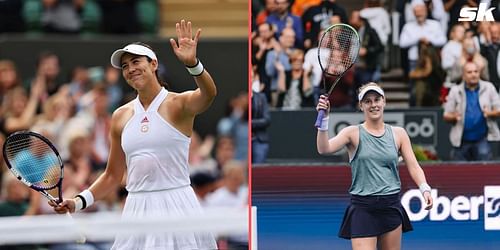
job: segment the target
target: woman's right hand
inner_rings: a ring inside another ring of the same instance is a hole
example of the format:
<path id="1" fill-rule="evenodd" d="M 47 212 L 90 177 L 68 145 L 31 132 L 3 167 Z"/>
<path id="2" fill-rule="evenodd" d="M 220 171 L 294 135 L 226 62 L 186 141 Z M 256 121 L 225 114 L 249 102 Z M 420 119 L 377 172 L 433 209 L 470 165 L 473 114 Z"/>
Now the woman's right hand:
<path id="1" fill-rule="evenodd" d="M 53 207 L 54 211 L 59 214 L 63 214 L 68 212 L 73 213 L 75 212 L 75 203 L 74 199 L 67 199 L 60 203 L 57 203 L 53 201 L 49 200 L 48 204 Z"/>
<path id="2" fill-rule="evenodd" d="M 321 95 L 319 99 L 318 105 L 317 105 L 316 109 L 319 113 L 320 110 L 325 110 L 325 116 L 328 116 L 330 109 L 330 104 L 327 96 L 325 95 Z"/>

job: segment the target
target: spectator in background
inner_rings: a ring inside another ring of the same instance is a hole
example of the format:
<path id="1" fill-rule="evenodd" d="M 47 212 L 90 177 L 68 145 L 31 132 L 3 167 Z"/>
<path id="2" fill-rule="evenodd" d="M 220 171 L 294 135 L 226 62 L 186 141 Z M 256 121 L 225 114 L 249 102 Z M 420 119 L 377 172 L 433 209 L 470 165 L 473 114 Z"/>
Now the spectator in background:
<path id="1" fill-rule="evenodd" d="M 7 136 L 16 131 L 21 130 L 27 130 L 34 124 L 36 116 L 36 111 L 39 105 L 41 97 L 45 95 L 45 87 L 41 81 L 35 81 L 31 89 L 29 97 L 25 89 L 20 86 L 11 89 L 6 95 L 3 101 L 2 106 L 3 113 L 0 119 L 0 131 Z"/>
<path id="2" fill-rule="evenodd" d="M 28 90 L 33 81 L 43 81 L 48 95 L 52 95 L 56 93 L 59 89 L 61 84 L 59 79 L 60 73 L 60 66 L 59 55 L 49 51 L 45 51 L 40 53 L 37 59 L 35 76 L 29 81 L 25 83 L 25 88 Z"/>
<path id="3" fill-rule="evenodd" d="M 291 67 L 290 71 L 285 71 L 284 66 L 278 61 L 275 65 L 278 72 L 278 100 L 277 107 L 287 110 L 296 110 L 301 108 L 304 103 L 307 106 L 313 106 L 312 93 L 313 91 L 308 77 L 304 77 L 303 62 L 304 64 L 304 54 L 302 50 L 297 49 L 290 52 L 290 63 Z"/>
<path id="4" fill-rule="evenodd" d="M 86 67 L 80 66 L 75 66 L 72 71 L 71 74 L 71 79 L 69 83 L 67 85 L 69 93 L 69 94 L 73 100 L 74 103 L 78 104 L 77 108 L 78 110 L 82 107 L 79 106 L 80 99 L 90 90 L 90 80 L 88 70 Z"/>
<path id="5" fill-rule="evenodd" d="M 479 66 L 474 62 L 465 62 L 463 69 L 463 81 L 458 85 L 452 87 L 447 98 L 444 108 L 444 120 L 453 124 L 450 134 L 450 141 L 453 147 L 451 154 L 451 159 L 459 161 L 486 161 L 492 159 L 491 148 L 489 141 L 500 141 L 500 131 L 495 118 L 500 117 L 500 98 L 492 83 L 480 80 Z"/>
<path id="6" fill-rule="evenodd" d="M 279 72 L 276 67 L 276 63 L 279 62 L 283 67 L 285 71 L 291 71 L 290 56 L 291 52 L 294 50 L 293 46 L 295 39 L 295 31 L 291 28 L 285 28 L 281 33 L 279 39 L 279 45 L 275 46 L 273 50 L 269 51 L 266 57 L 265 64 L 266 73 L 270 80 L 270 84 L 271 98 L 270 102 L 272 107 L 276 107 L 278 102 L 278 86 Z"/>
<path id="7" fill-rule="evenodd" d="M 17 86 L 22 86 L 22 82 L 21 77 L 14 62 L 10 60 L 0 60 L 0 103 L 1 103 L 5 94 L 11 89 Z"/>
<path id="8" fill-rule="evenodd" d="M 449 41 L 445 44 L 441 51 L 441 67 L 445 70 L 447 74 L 445 83 L 445 87 L 450 88 L 456 83 L 460 81 L 461 77 L 461 71 L 457 72 L 453 66 L 459 63 L 462 56 L 462 44 L 465 37 L 465 29 L 461 24 L 457 24 L 451 28 L 450 37 Z"/>
<path id="9" fill-rule="evenodd" d="M 500 47 L 500 24 L 497 22 L 489 25 L 488 27 L 489 35 L 489 39 L 480 45 L 480 51 L 481 55 L 485 58 L 488 63 L 488 67 L 489 79 L 495 86 L 498 91 L 500 88 L 500 63 L 499 59 Z"/>
<path id="10" fill-rule="evenodd" d="M 383 53 L 384 48 L 377 34 L 376 30 L 372 28 L 366 19 L 360 17 L 360 11 L 352 11 L 350 18 L 350 24 L 358 31 L 360 38 L 360 48 L 358 58 L 355 64 L 354 81 L 353 89 L 357 89 L 362 85 L 373 80 L 378 65 L 382 64 L 380 60 Z M 357 107 L 358 100 L 355 91 L 352 91 L 352 97 L 353 107 Z"/>
<path id="11" fill-rule="evenodd" d="M 316 39 L 316 42 L 312 48 L 308 49 L 306 53 L 305 53 L 303 66 L 304 72 L 304 76 L 308 78 L 312 87 L 313 91 L 313 106 L 316 105 L 322 90 L 321 84 L 323 76 L 323 72 L 319 63 L 318 62 L 318 44 L 320 39 L 324 32 L 323 30 L 318 33 L 318 39 Z M 337 17 L 339 16 L 334 16 Z"/>
<path id="12" fill-rule="evenodd" d="M 441 47 L 446 43 L 447 39 L 438 21 L 427 19 L 427 8 L 422 0 L 414 0 L 412 3 L 413 9 L 416 19 L 416 21 L 409 22 L 404 25 L 400 37 L 400 48 L 408 48 L 408 73 L 416 68 L 419 54 L 418 45 L 420 42 L 427 43 L 435 47 Z M 410 106 L 415 106 L 415 94 L 416 90 L 414 82 L 410 81 Z"/>
<path id="13" fill-rule="evenodd" d="M 269 150 L 269 136 L 267 130 L 270 124 L 271 119 L 268 102 L 266 96 L 261 92 L 263 85 L 260 81 L 257 74 L 252 71 L 252 86 L 251 99 L 252 103 L 251 107 L 252 109 L 251 116 L 252 114 L 251 122 L 252 128 L 251 135 L 252 157 L 251 159 L 252 163 L 263 163 L 267 158 Z"/>
<path id="14" fill-rule="evenodd" d="M 0 33 L 15 32 L 25 32 L 25 23 L 22 11 L 23 11 L 23 4 L 24 6 L 23 0 L 2 0 L 0 3 Z"/>
<path id="15" fill-rule="evenodd" d="M 253 55 L 253 62 L 257 67 L 257 72 L 259 76 L 260 81 L 264 84 L 265 88 L 263 90 L 269 100 L 271 100 L 270 78 L 267 75 L 265 65 L 266 67 L 266 62 L 267 54 L 274 49 L 280 46 L 277 40 L 274 36 L 274 32 L 273 27 L 268 23 L 263 23 L 258 26 L 258 31 L 257 35 L 253 40 L 253 49 L 252 47 Z"/>
<path id="16" fill-rule="evenodd" d="M 347 13 L 343 7 L 336 3 L 336 0 L 323 0 L 317 5 L 312 6 L 305 11 L 302 17 L 302 22 L 304 33 L 304 39 L 303 48 L 308 49 L 317 44 L 318 40 L 318 35 L 321 30 L 325 30 L 327 28 L 331 25 L 331 17 L 338 15 L 342 23 L 347 23 L 348 21 Z"/>
<path id="17" fill-rule="evenodd" d="M 365 0 L 364 8 L 360 11 L 359 16 L 367 21 L 370 26 L 376 31 L 379 39 L 382 45 L 386 51 L 388 50 L 388 46 L 387 46 L 390 34 L 392 29 L 391 26 L 389 13 L 387 11 L 382 5 L 381 0 Z M 383 51 L 379 54 L 378 63 L 371 81 L 379 82 L 383 63 L 384 63 L 384 57 L 385 53 Z"/>
<path id="18" fill-rule="evenodd" d="M 82 26 L 81 13 L 85 4 L 85 0 L 42 0 L 43 7 L 43 11 L 41 21 L 43 28 L 45 32 L 54 33 L 62 33 L 71 34 L 80 33 Z"/>
<path id="19" fill-rule="evenodd" d="M 72 181 L 71 183 L 72 185 L 65 188 L 65 196 L 72 197 L 76 195 L 82 190 L 88 187 L 88 184 L 92 169 L 91 158 L 91 146 L 90 141 L 89 134 L 83 130 L 75 128 L 69 135 L 67 139 L 69 148 L 69 158 L 65 162 L 65 172 L 69 171 L 72 173 L 70 174 L 65 173 L 66 177 L 71 174 Z"/>
<path id="20" fill-rule="evenodd" d="M 9 216 L 18 216 L 23 215 L 27 212 L 29 207 L 29 203 L 30 189 L 25 185 L 21 182 L 16 179 L 12 174 L 8 172 L 4 172 L 2 176 L 2 186 L 1 193 L 2 193 L 0 205 L 0 217 Z"/>
<path id="21" fill-rule="evenodd" d="M 235 148 L 235 153 L 234 157 L 238 160 L 246 160 L 248 156 L 248 94 L 245 92 L 241 92 L 235 97 L 231 99 L 230 104 L 230 114 L 220 120 L 217 126 L 218 136 L 230 136 L 233 140 Z"/>
<path id="22" fill-rule="evenodd" d="M 451 72 L 453 72 L 453 76 L 459 75 L 464 76 L 462 71 L 464 66 L 467 62 L 474 62 L 478 67 L 480 74 L 480 78 L 484 80 L 488 80 L 488 63 L 484 57 L 479 53 L 479 49 L 477 48 L 473 38 L 465 38 L 462 43 L 462 51 L 460 59 L 452 66 Z"/>
<path id="23" fill-rule="evenodd" d="M 217 164 L 215 160 L 210 155 L 214 147 L 215 143 L 215 139 L 211 134 L 207 135 L 202 139 L 200 135 L 194 130 L 191 136 L 191 142 L 189 148 L 189 153 L 188 158 L 190 169 L 190 173 L 201 171 L 217 172 Z"/>
<path id="24" fill-rule="evenodd" d="M 127 84 L 121 83 L 120 72 L 119 70 L 109 65 L 105 69 L 104 76 L 103 80 L 108 92 L 109 104 L 109 111 L 111 112 L 121 105 L 125 90 L 121 87 Z"/>
<path id="25" fill-rule="evenodd" d="M 256 17 L 256 19 L 255 21 L 257 26 L 258 26 L 266 22 L 268 16 L 275 12 L 277 9 L 277 5 L 276 0 L 265 0 L 264 9 L 259 12 Z"/>
<path id="26" fill-rule="evenodd" d="M 136 34 L 141 32 L 141 27 L 139 19 L 137 5 L 139 0 L 98 0 L 98 3 L 102 11 L 101 29 L 103 33 L 122 34 Z M 126 21 L 125 23 L 123 17 L 126 17 Z"/>
<path id="27" fill-rule="evenodd" d="M 440 106 L 440 94 L 441 88 L 445 79 L 446 73 L 441 67 L 441 65 L 438 53 L 434 47 L 426 43 L 419 43 L 419 57 L 416 68 L 410 72 L 409 76 L 415 84 L 415 98 L 417 107 L 428 106 L 426 107 Z"/>
<path id="28" fill-rule="evenodd" d="M 111 130 L 111 115 L 109 112 L 109 99 L 106 87 L 104 84 L 96 84 L 92 90 L 93 96 L 93 109 L 91 113 L 94 123 L 91 133 L 90 141 L 91 147 L 91 159 L 93 170 L 101 170 L 105 168 L 108 158 L 110 146 L 110 141 L 109 134 Z"/>
<path id="29" fill-rule="evenodd" d="M 359 15 L 361 18 L 366 19 L 371 27 L 376 31 L 381 43 L 384 47 L 387 45 L 390 33 L 391 33 L 391 26 L 389 13 L 387 11 L 382 5 L 381 0 L 365 0 L 364 4 L 364 8 L 359 11 Z"/>
<path id="30" fill-rule="evenodd" d="M 222 171 L 223 166 L 228 162 L 232 160 L 234 160 L 235 152 L 235 148 L 234 143 L 232 137 L 228 136 L 219 136 L 216 143 L 215 150 L 215 159 L 217 163 L 217 176 L 220 176 Z"/>
<path id="31" fill-rule="evenodd" d="M 267 17 L 266 22 L 273 26 L 273 30 L 275 30 L 275 35 L 277 39 L 279 34 L 280 35 L 285 28 L 291 28 L 295 33 L 295 38 L 293 46 L 295 48 L 303 48 L 303 31 L 302 22 L 299 16 L 291 14 L 289 9 L 290 5 L 290 0 L 275 0 L 276 4 L 276 12 L 272 13 Z"/>

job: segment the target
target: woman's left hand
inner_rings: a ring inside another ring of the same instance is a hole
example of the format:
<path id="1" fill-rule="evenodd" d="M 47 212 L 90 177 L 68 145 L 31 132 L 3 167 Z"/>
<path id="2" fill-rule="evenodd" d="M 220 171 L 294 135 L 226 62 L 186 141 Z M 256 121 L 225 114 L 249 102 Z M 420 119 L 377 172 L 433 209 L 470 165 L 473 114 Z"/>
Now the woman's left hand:
<path id="1" fill-rule="evenodd" d="M 187 66 L 193 66 L 197 64 L 196 50 L 199 37 L 200 37 L 201 29 L 198 29 L 193 39 L 192 36 L 192 26 L 190 21 L 181 20 L 181 23 L 176 23 L 177 43 L 172 37 L 170 40 L 171 45 L 175 54 L 182 63 Z"/>

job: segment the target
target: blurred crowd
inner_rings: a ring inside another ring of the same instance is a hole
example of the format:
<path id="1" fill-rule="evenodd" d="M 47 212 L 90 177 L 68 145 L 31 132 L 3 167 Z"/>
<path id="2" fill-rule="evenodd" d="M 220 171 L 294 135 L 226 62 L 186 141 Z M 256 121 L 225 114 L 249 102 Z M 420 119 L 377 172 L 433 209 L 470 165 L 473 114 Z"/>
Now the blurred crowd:
<path id="1" fill-rule="evenodd" d="M 499 22 L 477 21 L 458 22 L 460 9 L 464 7 L 477 7 L 481 4 L 488 8 L 495 8 L 490 14 L 496 20 L 500 20 L 499 9 L 499 1 L 463 0 L 399 0 L 395 1 L 375 0 L 365 0 L 362 8 L 347 12 L 345 7 L 334 0 L 253 0 L 252 19 L 252 65 L 255 72 L 253 80 L 259 81 L 271 107 L 286 109 L 298 109 L 302 107 L 315 107 L 315 103 L 322 91 L 322 72 L 317 60 L 317 45 L 323 31 L 331 25 L 339 23 L 347 23 L 356 29 L 360 35 L 361 45 L 358 62 L 343 77 L 333 93 L 331 105 L 335 108 L 357 109 L 356 91 L 360 85 L 370 81 L 381 82 L 381 73 L 391 68 L 385 67 L 391 59 L 389 51 L 395 46 L 401 55 L 398 60 L 404 72 L 404 82 L 408 85 L 410 106 L 440 106 L 445 102 L 449 89 L 462 81 L 462 70 L 466 62 L 473 61 L 478 65 L 482 80 L 492 82 L 498 92 L 500 84 L 500 64 L 499 60 L 500 40 L 500 26 Z"/>
<path id="2" fill-rule="evenodd" d="M 2 0 L 0 3 L 0 33 L 7 32 L 37 32 L 67 34 L 92 33 L 125 34 L 154 33 L 158 27 L 158 20 L 159 14 L 156 0 Z"/>

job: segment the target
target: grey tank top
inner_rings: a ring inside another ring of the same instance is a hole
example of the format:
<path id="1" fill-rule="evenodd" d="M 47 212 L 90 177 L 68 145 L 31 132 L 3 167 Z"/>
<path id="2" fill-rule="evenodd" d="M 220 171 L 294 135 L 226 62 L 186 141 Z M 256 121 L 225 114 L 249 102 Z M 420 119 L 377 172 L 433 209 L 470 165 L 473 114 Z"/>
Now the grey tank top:
<path id="1" fill-rule="evenodd" d="M 358 146 L 350 162 L 352 175 L 352 183 L 349 192 L 354 195 L 386 195 L 399 193 L 401 184 L 398 169 L 398 150 L 394 138 L 391 126 L 384 124 L 385 130 L 384 134 L 380 136 L 375 136 L 369 133 L 365 129 L 362 125 L 359 125 L 359 141 Z"/>

